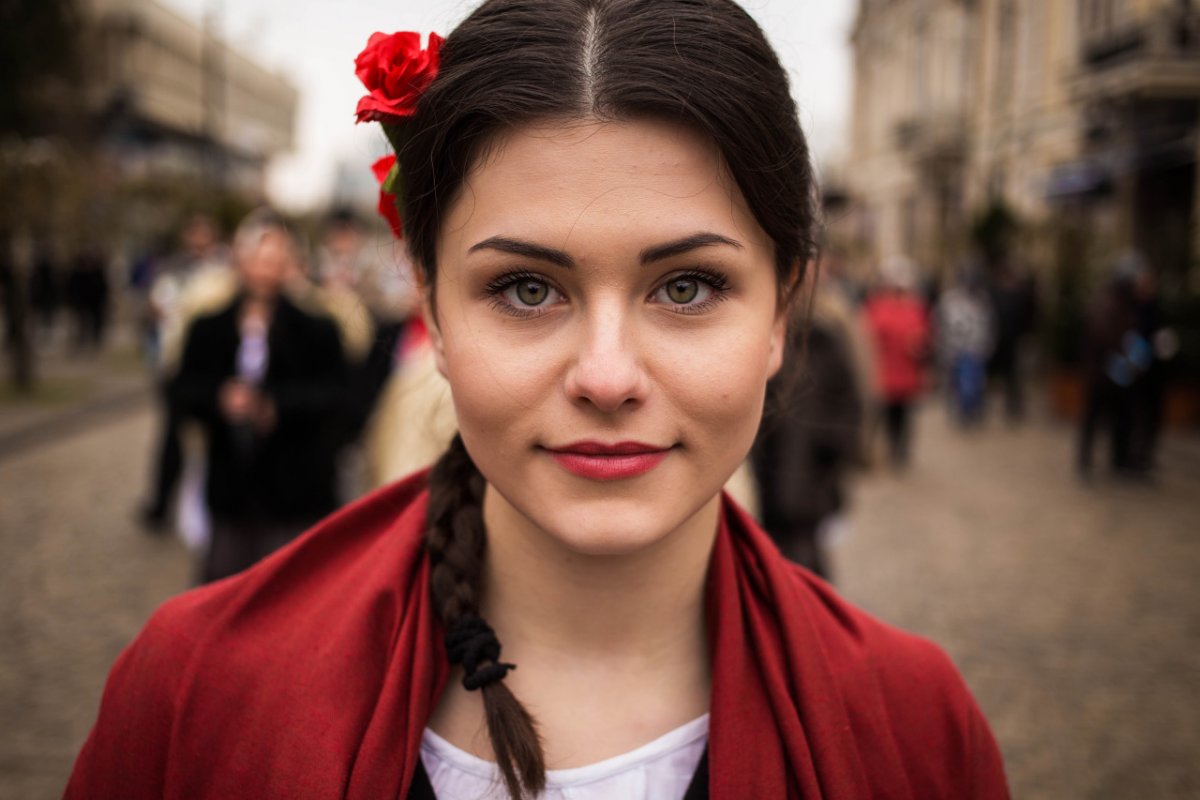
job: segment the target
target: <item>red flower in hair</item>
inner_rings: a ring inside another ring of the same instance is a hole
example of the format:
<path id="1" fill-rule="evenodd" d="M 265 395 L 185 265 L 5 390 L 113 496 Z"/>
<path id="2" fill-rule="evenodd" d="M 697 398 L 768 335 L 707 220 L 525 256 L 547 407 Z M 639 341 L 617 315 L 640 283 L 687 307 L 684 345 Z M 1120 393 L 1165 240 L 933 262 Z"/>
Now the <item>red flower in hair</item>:
<path id="1" fill-rule="evenodd" d="M 390 122 L 413 114 L 420 97 L 438 72 L 439 52 L 443 39 L 435 33 L 430 34 L 427 49 L 421 50 L 421 35 L 415 32 L 399 32 L 391 35 L 374 32 L 365 48 L 356 59 L 356 73 L 370 93 L 359 101 L 356 113 L 358 122 L 371 121 Z"/>
<path id="2" fill-rule="evenodd" d="M 403 227 L 397 204 L 397 198 L 395 194 L 387 192 L 383 188 L 394 168 L 396 163 L 396 155 L 389 155 L 381 158 L 372 165 L 372 170 L 381 186 L 378 202 L 377 209 L 380 214 L 388 223 L 394 235 L 398 239 L 403 238 Z"/>

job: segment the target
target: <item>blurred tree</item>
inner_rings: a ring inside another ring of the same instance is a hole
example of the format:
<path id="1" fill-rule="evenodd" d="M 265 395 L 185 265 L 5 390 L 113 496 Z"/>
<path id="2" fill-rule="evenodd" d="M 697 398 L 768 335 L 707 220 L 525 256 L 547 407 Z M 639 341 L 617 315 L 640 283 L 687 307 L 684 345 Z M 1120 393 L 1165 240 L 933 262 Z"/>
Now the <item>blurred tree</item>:
<path id="1" fill-rule="evenodd" d="M 24 137 L 61 133 L 76 127 L 83 112 L 81 77 L 81 22 L 76 0 L 0 0 L 0 138 L 13 135 Z"/>
<path id="2" fill-rule="evenodd" d="M 15 390 L 26 393 L 32 389 L 33 379 L 32 349 L 30 343 L 30 327 L 28 317 L 29 304 L 26 300 L 28 293 L 23 277 L 14 267 L 11 248 L 8 235 L 0 234 L 0 305 L 4 312 L 4 346 L 9 355 L 10 377 Z"/>
<path id="3" fill-rule="evenodd" d="M 3 304 L 6 348 L 9 352 L 10 378 L 17 391 L 30 392 L 35 378 L 34 354 L 28 328 L 30 318 L 27 265 L 14 249 L 13 237 L 46 237 L 51 230 L 62 183 L 65 178 L 63 153 L 88 129 L 82 81 L 81 22 L 76 0 L 0 0 L 0 173 L 6 198 L 0 204 L 0 226 L 14 235 L 0 238 L 0 263 L 3 267 Z"/>

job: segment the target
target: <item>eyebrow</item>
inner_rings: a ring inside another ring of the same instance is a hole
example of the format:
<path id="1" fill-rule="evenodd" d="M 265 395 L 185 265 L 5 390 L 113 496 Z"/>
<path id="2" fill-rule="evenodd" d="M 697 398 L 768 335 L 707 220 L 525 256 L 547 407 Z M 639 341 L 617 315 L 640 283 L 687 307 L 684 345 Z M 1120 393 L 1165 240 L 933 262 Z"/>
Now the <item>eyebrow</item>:
<path id="1" fill-rule="evenodd" d="M 566 252 L 527 241 L 501 236 L 495 236 L 481 241 L 472 246 L 468 252 L 473 253 L 480 250 L 489 249 L 529 258 L 545 261 L 567 269 L 573 268 L 577 262 Z M 645 265 L 664 260 L 704 247 L 719 245 L 731 246 L 740 249 L 742 243 L 719 234 L 708 232 L 702 232 L 689 235 L 674 241 L 644 249 L 639 256 L 640 264 Z"/>
<path id="2" fill-rule="evenodd" d="M 480 250 L 489 249 L 549 262 L 558 266 L 569 269 L 575 266 L 575 261 L 568 254 L 563 251 L 529 242 L 501 236 L 495 236 L 484 240 L 472 246 L 468 252 L 473 253 Z"/>
<path id="3" fill-rule="evenodd" d="M 737 241 L 715 233 L 703 232 L 690 235 L 675 241 L 645 249 L 640 253 L 640 262 L 644 265 L 674 257 L 704 247 L 719 245 L 726 245 L 741 249 L 742 245 Z"/>

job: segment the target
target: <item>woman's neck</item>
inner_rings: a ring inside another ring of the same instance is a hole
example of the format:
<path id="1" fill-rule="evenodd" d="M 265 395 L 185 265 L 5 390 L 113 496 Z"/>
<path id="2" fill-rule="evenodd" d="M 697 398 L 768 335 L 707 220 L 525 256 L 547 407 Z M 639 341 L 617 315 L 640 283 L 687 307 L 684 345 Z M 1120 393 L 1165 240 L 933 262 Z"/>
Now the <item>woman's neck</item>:
<path id="1" fill-rule="evenodd" d="M 488 536 L 482 607 L 483 616 L 497 629 L 506 648 L 511 645 L 538 653 L 569 653 L 571 658 L 636 659 L 685 646 L 689 651 L 705 647 L 704 588 L 710 554 L 717 529 L 721 498 L 715 497 L 670 534 L 635 553 L 616 555 L 589 555 L 576 552 L 542 531 L 502 499 L 489 486 L 483 506 Z"/>
<path id="2" fill-rule="evenodd" d="M 488 536 L 481 614 L 495 629 L 503 646 L 502 658 L 520 666 L 504 682 L 534 716 L 543 742 L 547 766 L 552 769 L 584 766 L 628 752 L 705 713 L 709 705 L 711 677 L 704 608 L 704 590 L 710 553 L 717 529 L 720 501 L 718 496 L 662 540 L 634 554 L 615 556 L 580 555 L 543 533 L 489 491 L 483 507 Z M 485 759 L 493 758 L 484 730 L 483 707 L 477 692 L 466 692 L 453 679 L 429 725 L 443 737 Z"/>

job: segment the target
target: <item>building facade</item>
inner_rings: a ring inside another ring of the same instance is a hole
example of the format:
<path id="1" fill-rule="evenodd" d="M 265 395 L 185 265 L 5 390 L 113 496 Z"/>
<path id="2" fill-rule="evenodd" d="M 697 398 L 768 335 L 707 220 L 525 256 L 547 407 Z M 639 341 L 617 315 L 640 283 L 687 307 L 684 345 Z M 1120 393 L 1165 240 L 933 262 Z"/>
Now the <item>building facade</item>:
<path id="1" fill-rule="evenodd" d="M 89 106 L 100 122 L 98 129 L 123 176 L 170 175 L 204 182 L 208 186 L 262 200 L 266 161 L 293 146 L 298 92 L 289 82 L 221 41 L 208 24 L 196 24 L 152 0 L 85 0 Z"/>
<path id="2" fill-rule="evenodd" d="M 849 161 L 845 177 L 873 262 L 894 254 L 906 254 L 928 264 L 954 243 L 942 240 L 954 236 L 963 205 L 964 178 L 968 149 L 968 125 L 975 64 L 969 14 L 961 3 L 938 0 L 862 0 L 852 37 L 854 56 L 854 93 Z"/>
<path id="3" fill-rule="evenodd" d="M 855 91 L 847 184 L 868 232 L 868 253 L 876 260 L 897 252 L 911 255 L 933 273 L 946 271 L 967 251 L 972 223 L 987 208 L 1003 205 L 1021 221 L 1023 257 L 1045 269 L 1080 242 L 1056 235 L 1063 222 L 1092 231 L 1086 242 L 1090 262 L 1132 246 L 1143 250 L 1168 275 L 1195 281 L 1200 257 L 1200 182 L 1197 177 L 1200 148 L 1200 10 L 1191 0 L 861 0 L 853 32 Z"/>

